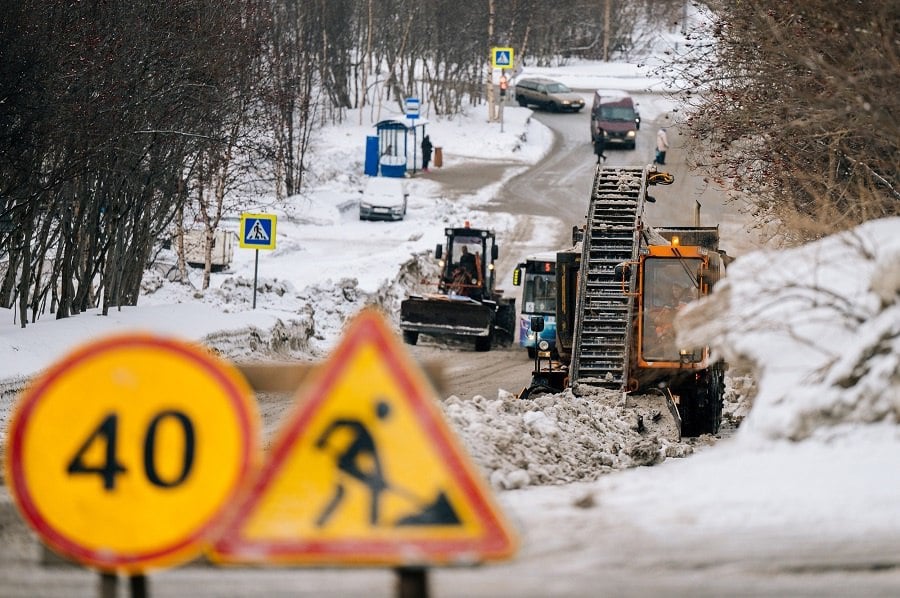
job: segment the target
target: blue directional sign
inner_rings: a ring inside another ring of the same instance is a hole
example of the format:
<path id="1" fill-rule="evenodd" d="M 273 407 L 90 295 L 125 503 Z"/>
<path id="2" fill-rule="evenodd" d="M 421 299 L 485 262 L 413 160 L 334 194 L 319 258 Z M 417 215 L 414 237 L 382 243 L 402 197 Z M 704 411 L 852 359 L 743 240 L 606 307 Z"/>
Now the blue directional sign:
<path id="1" fill-rule="evenodd" d="M 242 213 L 240 224 L 240 248 L 265 249 L 273 250 L 276 246 L 276 216 L 272 214 L 262 214 Z"/>
<path id="2" fill-rule="evenodd" d="M 507 47 L 495 47 L 491 49 L 492 58 L 492 67 L 496 69 L 512 69 L 514 65 L 514 53 L 513 48 Z"/>
<path id="3" fill-rule="evenodd" d="M 406 103 L 406 117 L 410 120 L 419 118 L 420 102 L 419 98 L 409 97 L 411 98 L 406 98 L 405 105 Z"/>

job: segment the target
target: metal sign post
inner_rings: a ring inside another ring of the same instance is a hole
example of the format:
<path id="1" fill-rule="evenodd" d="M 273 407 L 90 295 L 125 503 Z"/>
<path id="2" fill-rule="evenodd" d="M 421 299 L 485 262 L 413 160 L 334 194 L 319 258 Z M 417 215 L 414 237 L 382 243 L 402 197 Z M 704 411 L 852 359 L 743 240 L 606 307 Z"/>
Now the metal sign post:
<path id="1" fill-rule="evenodd" d="M 411 128 L 413 132 L 413 173 L 415 173 L 417 169 L 417 157 L 418 141 L 416 133 L 415 122 L 419 117 L 420 105 L 420 98 L 410 97 L 405 99 L 405 110 L 407 119 L 409 119 L 410 123 L 409 128 Z"/>
<path id="2" fill-rule="evenodd" d="M 501 70 L 499 83 L 500 93 L 500 99 L 498 107 L 498 118 L 500 122 L 500 132 L 504 133 L 503 108 L 505 101 L 508 84 L 508 80 L 505 73 L 506 69 L 515 71 L 514 49 L 510 47 L 495 47 L 491 49 L 491 56 L 492 68 Z"/>
<path id="3" fill-rule="evenodd" d="M 260 249 L 274 250 L 276 246 L 276 216 L 271 214 L 260 214 L 242 213 L 240 224 L 240 247 L 256 249 L 254 272 L 252 308 L 255 309 L 258 277 L 258 262 Z"/>
<path id="4" fill-rule="evenodd" d="M 259 252 L 258 248 L 255 252 L 254 277 L 253 282 L 253 290 L 252 309 L 255 309 L 256 305 L 258 274 Z"/>

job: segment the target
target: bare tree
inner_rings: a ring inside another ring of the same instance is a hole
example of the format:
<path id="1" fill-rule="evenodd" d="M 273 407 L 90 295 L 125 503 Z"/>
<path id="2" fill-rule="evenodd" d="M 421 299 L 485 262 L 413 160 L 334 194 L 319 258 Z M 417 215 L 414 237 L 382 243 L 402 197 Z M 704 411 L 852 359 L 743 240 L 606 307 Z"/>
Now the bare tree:
<path id="1" fill-rule="evenodd" d="M 900 191 L 897 186 L 900 101 L 895 93 L 900 80 L 897 42 L 900 25 L 900 6 L 895 2 L 872 2 L 862 9 L 857 5 L 836 0 L 812 0 L 797 5 L 770 0 L 746 3 L 715 1 L 710 3 L 715 15 L 709 30 L 695 37 L 691 51 L 679 64 L 679 73 L 695 82 L 687 122 L 693 141 L 695 163 L 715 178 L 742 192 L 752 204 L 755 216 L 762 222 L 774 223 L 788 241 L 801 241 L 849 228 L 865 220 L 900 214 Z"/>

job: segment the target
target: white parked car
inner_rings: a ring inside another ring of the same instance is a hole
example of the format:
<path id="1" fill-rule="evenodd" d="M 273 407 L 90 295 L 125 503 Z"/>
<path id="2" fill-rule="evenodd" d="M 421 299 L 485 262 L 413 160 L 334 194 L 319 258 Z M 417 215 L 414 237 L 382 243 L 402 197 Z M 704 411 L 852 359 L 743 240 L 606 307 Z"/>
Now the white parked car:
<path id="1" fill-rule="evenodd" d="M 377 176 L 368 178 L 365 189 L 361 191 L 360 208 L 359 214 L 360 220 L 401 220 L 406 216 L 408 193 L 405 179 L 394 177 L 386 177 Z"/>

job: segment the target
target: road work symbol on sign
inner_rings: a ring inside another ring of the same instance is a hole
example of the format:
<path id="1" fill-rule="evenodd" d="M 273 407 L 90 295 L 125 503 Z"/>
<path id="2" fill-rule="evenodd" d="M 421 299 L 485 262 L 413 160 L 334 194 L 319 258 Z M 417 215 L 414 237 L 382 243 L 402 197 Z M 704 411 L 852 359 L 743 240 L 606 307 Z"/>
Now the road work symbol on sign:
<path id="1" fill-rule="evenodd" d="M 211 556 L 222 562 L 324 564 L 408 564 L 412 554 L 420 565 L 495 560 L 509 557 L 515 550 L 515 539 L 484 484 L 444 420 L 433 390 L 378 311 L 364 310 L 351 324 L 340 344 L 298 398 L 298 409 L 283 422 L 259 476 L 246 493 Z"/>
<path id="2" fill-rule="evenodd" d="M 199 347 L 174 339 L 145 334 L 127 334 L 104 338 L 79 348 L 53 366 L 22 394 L 10 425 L 5 476 L 24 518 L 51 548 L 74 561 L 106 571 L 140 572 L 149 568 L 175 564 L 194 558 L 212 538 L 239 487 L 259 462 L 259 420 L 250 389 L 237 369 Z"/>
<path id="3" fill-rule="evenodd" d="M 258 214 L 244 213 L 241 216 L 240 231 L 240 245 L 242 248 L 265 249 L 274 249 L 276 242 L 276 216 L 272 214 Z"/>
<path id="4" fill-rule="evenodd" d="M 383 525 L 379 507 L 382 494 L 395 494 L 423 507 L 415 513 L 390 523 L 388 525 L 424 525 L 431 524 L 454 525 L 461 523 L 444 493 L 440 492 L 433 503 L 425 504 L 412 492 L 402 487 L 390 483 L 385 479 L 375 441 L 363 422 L 355 419 L 340 418 L 332 422 L 317 440 L 316 448 L 328 450 L 328 440 L 344 431 L 350 433 L 349 444 L 334 455 L 337 468 L 343 475 L 337 479 L 334 494 L 316 520 L 317 527 L 324 527 L 345 497 L 345 483 L 360 483 L 369 494 L 369 504 L 368 523 L 373 526 Z M 390 416 L 389 402 L 378 400 L 375 406 L 376 419 L 385 420 Z"/>

